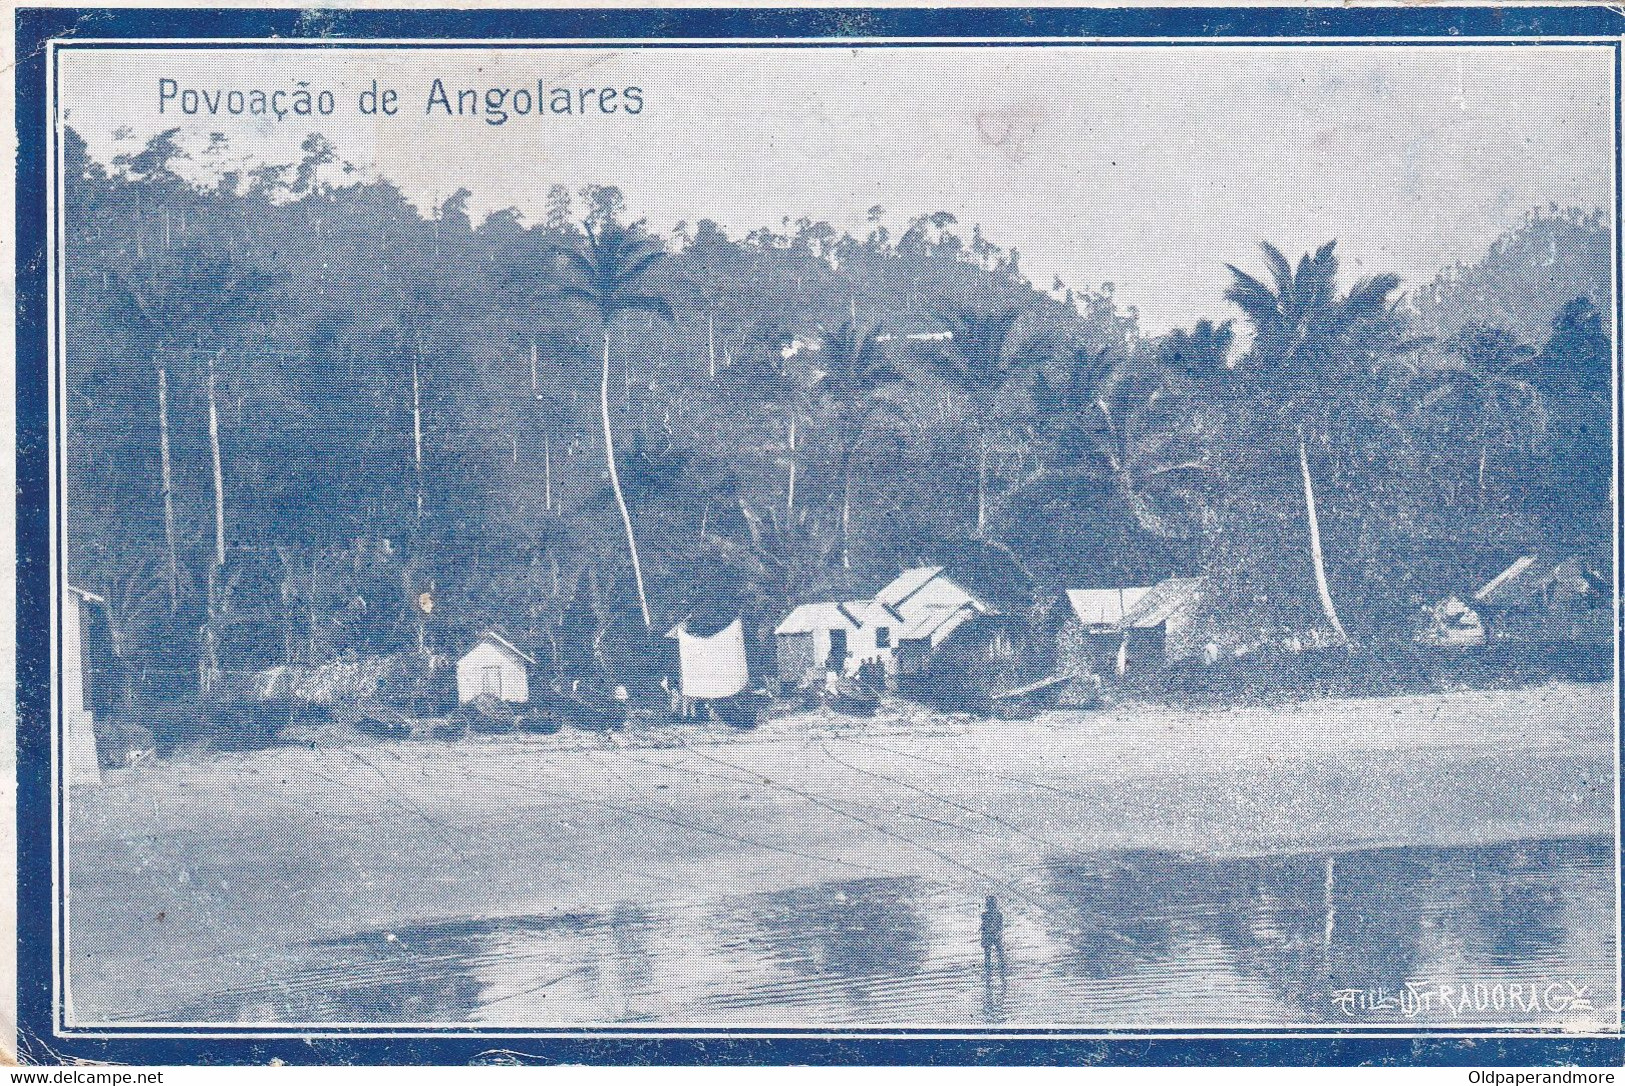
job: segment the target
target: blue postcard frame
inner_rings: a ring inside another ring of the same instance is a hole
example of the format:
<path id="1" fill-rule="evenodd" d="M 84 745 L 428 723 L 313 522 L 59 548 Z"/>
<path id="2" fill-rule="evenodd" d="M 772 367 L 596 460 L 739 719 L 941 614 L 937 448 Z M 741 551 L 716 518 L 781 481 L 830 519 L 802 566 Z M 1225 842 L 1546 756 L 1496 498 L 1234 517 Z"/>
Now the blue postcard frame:
<path id="1" fill-rule="evenodd" d="M 195 38 L 275 39 L 278 45 L 322 48 L 389 40 L 620 39 L 632 43 L 670 39 L 950 38 L 990 44 L 1037 37 L 1083 37 L 1109 41 L 1153 36 L 1204 42 L 1288 40 L 1306 47 L 1352 39 L 1440 43 L 1477 38 L 1512 44 L 1538 39 L 1611 44 L 1618 97 L 1625 15 L 1606 7 L 1520 7 L 1348 9 L 997 9 L 410 11 L 20 9 L 16 16 L 17 184 L 17 671 L 19 1048 L 23 1062 L 102 1061 L 139 1064 L 268 1063 L 457 1064 L 475 1062 L 658 1064 L 1477 1065 L 1618 1065 L 1625 1060 L 1625 1038 L 1515 1034 L 1325 1032 L 1281 1037 L 1257 1030 L 1079 1035 L 1054 1031 L 944 1036 L 926 1030 L 865 1034 L 654 1031 L 608 1036 L 568 1028 L 520 1035 L 511 1031 L 376 1029 L 334 1030 L 315 1037 L 292 1031 L 245 1037 L 198 1029 L 103 1031 L 94 1036 L 61 1032 L 54 976 L 55 826 L 52 735 L 52 585 L 50 359 L 48 188 L 54 143 L 47 105 L 51 78 L 49 42 L 85 38 L 176 43 Z M 1615 328 L 1625 322 L 1616 296 Z"/>

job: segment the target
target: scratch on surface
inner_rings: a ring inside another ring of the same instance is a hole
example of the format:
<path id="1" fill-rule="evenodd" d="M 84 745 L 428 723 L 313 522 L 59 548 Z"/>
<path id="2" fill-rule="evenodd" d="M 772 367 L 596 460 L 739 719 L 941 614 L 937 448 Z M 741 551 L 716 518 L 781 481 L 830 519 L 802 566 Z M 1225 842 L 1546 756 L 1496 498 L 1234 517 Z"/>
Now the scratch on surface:
<path id="1" fill-rule="evenodd" d="M 28 55 L 25 59 L 34 60 L 43 53 L 46 46 L 51 43 L 64 41 L 78 35 L 81 29 L 93 17 L 87 14 L 79 16 L 74 27 L 61 34 L 53 36 L 41 42 Z M 15 69 L 21 58 L 14 57 L 11 62 L 0 68 L 0 72 L 9 73 Z"/>
<path id="2" fill-rule="evenodd" d="M 470 1059 L 470 1065 L 507 1066 L 525 1066 L 533 1064 L 553 1065 L 559 1063 L 555 1059 L 539 1054 L 506 1048 L 483 1050 Z"/>

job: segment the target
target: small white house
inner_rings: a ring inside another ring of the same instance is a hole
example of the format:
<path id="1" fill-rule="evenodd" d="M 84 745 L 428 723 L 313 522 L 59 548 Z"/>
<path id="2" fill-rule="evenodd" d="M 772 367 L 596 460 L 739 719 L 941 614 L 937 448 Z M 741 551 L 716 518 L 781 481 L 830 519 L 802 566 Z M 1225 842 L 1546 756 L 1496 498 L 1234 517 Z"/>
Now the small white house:
<path id="1" fill-rule="evenodd" d="M 528 682 L 529 670 L 537 661 L 496 632 L 487 632 L 459 660 L 457 666 L 457 680 L 459 703 L 468 703 L 481 696 L 488 696 L 508 703 L 525 703 L 529 701 Z"/>

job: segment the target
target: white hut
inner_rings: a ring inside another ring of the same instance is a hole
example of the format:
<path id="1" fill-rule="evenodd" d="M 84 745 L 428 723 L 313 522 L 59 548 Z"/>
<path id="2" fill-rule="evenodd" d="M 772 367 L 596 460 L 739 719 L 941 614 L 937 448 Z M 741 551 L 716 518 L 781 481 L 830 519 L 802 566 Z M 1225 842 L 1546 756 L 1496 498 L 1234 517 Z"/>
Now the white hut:
<path id="1" fill-rule="evenodd" d="M 529 701 L 528 684 L 529 669 L 537 662 L 497 632 L 486 632 L 459 660 L 457 666 L 457 680 L 459 703 L 467 703 L 483 695 L 508 703 L 525 703 Z"/>

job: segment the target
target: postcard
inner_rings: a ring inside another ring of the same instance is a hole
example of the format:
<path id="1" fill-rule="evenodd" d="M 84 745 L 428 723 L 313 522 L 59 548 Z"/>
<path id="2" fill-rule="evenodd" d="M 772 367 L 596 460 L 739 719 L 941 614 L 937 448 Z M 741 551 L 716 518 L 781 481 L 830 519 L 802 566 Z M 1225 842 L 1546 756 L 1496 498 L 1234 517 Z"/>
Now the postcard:
<path id="1" fill-rule="evenodd" d="M 1617 427 L 1621 14 L 1592 9 L 353 12 L 23 9 L 18 15 L 19 1052 L 23 1062 L 1152 1063 L 1614 1063 L 1621 1058 Z"/>

